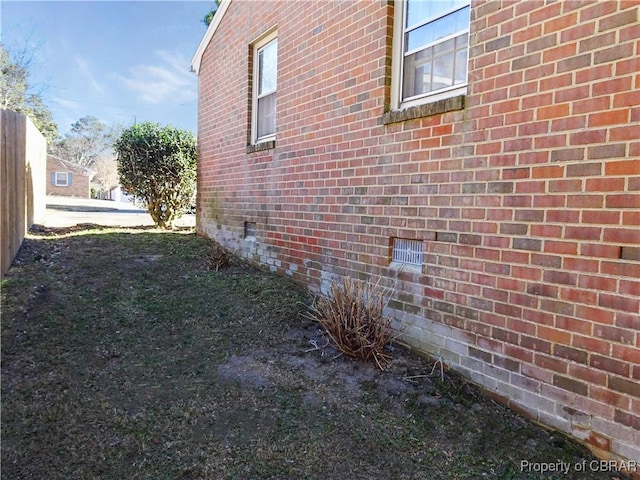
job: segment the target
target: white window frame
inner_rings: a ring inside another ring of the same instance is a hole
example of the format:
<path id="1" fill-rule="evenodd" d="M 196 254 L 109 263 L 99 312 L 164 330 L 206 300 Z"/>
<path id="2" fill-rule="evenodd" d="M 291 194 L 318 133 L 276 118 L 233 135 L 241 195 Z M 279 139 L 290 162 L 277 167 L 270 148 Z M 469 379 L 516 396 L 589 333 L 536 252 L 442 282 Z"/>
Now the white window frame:
<path id="1" fill-rule="evenodd" d="M 69 185 L 69 173 L 67 172 L 59 172 L 57 171 L 54 173 L 55 177 L 55 186 L 68 187 Z M 62 177 L 60 176 L 64 176 L 64 182 L 61 181 Z"/>
<path id="2" fill-rule="evenodd" d="M 399 0 L 395 3 L 394 22 L 392 67 L 392 79 L 391 104 L 393 109 L 402 109 L 433 102 L 448 98 L 467 94 L 468 78 L 468 66 L 467 69 L 467 81 L 463 84 L 456 85 L 426 93 L 404 100 L 402 98 L 402 94 L 404 75 L 404 53 L 405 31 L 415 28 L 412 25 L 405 29 L 405 22 L 408 0 Z M 465 3 L 458 6 L 442 12 L 436 17 L 429 19 L 421 24 L 425 24 L 471 5 L 469 0 Z M 465 31 L 460 31 L 453 35 L 445 37 L 425 46 L 426 47 L 444 42 L 456 36 Z M 465 33 L 469 34 L 470 29 L 468 26 Z M 467 44 L 467 53 L 470 47 Z"/>
<path id="3" fill-rule="evenodd" d="M 253 42 L 252 86 L 252 105 L 251 128 L 251 143 L 254 145 L 270 141 L 274 141 L 276 137 L 275 131 L 268 135 L 258 136 L 258 99 L 271 94 L 276 93 L 276 113 L 277 111 L 277 80 L 275 90 L 259 95 L 259 80 L 260 76 L 259 67 L 259 53 L 265 47 L 278 39 L 277 30 L 274 29 Z M 276 70 L 276 79 L 277 77 L 277 68 Z"/>

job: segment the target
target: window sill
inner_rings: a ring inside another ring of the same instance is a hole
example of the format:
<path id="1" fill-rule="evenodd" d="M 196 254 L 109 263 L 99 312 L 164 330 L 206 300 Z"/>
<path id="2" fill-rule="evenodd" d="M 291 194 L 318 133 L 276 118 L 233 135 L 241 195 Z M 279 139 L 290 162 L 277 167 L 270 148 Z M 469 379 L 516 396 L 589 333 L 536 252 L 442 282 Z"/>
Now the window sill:
<path id="1" fill-rule="evenodd" d="M 266 141 L 255 144 L 249 145 L 247 147 L 247 153 L 254 153 L 263 151 L 268 150 L 275 149 L 276 145 L 276 141 L 274 140 L 268 140 L 270 141 Z"/>
<path id="2" fill-rule="evenodd" d="M 384 125 L 401 122 L 413 119 L 432 116 L 452 111 L 460 110 L 464 109 L 464 105 L 465 95 L 460 95 L 451 97 L 399 110 L 392 110 L 384 114 L 382 121 Z"/>

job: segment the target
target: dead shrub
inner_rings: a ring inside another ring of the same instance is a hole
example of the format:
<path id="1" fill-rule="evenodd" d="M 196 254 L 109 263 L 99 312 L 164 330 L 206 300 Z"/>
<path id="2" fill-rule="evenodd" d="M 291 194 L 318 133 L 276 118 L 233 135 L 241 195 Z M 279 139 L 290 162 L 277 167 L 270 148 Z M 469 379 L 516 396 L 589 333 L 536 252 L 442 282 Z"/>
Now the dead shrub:
<path id="1" fill-rule="evenodd" d="M 208 269 L 218 271 L 231 267 L 234 256 L 234 253 L 216 241 L 211 241 L 207 259 L 208 263 Z"/>
<path id="2" fill-rule="evenodd" d="M 317 297 L 308 316 L 322 325 L 335 347 L 347 356 L 367 361 L 374 361 L 382 371 L 391 360 L 391 356 L 384 351 L 384 347 L 393 339 L 392 319 L 384 316 L 383 311 L 386 305 L 389 291 L 376 283 L 358 281 L 346 276 L 341 283 L 331 282 L 329 295 Z"/>

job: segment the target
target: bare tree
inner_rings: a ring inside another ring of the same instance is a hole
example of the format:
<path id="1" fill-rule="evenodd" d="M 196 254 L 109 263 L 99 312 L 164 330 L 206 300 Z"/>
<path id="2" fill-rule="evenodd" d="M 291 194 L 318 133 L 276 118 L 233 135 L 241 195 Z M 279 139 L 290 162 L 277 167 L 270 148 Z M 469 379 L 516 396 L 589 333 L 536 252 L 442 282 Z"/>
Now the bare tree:
<path id="1" fill-rule="evenodd" d="M 36 126 L 45 137 L 50 145 L 58 138 L 58 128 L 52 118 L 52 114 L 39 93 L 34 93 L 33 88 L 29 81 L 30 70 L 34 56 L 33 52 L 27 48 L 17 49 L 10 52 L 0 41 L 0 108 L 10 110 L 28 115 Z"/>
<path id="2" fill-rule="evenodd" d="M 117 161 L 115 155 L 104 155 L 96 159 L 95 159 L 91 167 L 96 173 L 92 181 L 97 185 L 101 192 L 106 192 L 118 185 L 119 181 L 117 167 Z"/>
<path id="3" fill-rule="evenodd" d="M 106 124 L 94 117 L 89 115 L 81 118 L 73 124 L 71 130 L 60 140 L 54 145 L 52 149 L 55 154 L 60 157 L 82 166 L 89 167 L 99 158 L 104 155 L 112 152 L 113 144 L 117 134 L 116 129 L 108 127 Z"/>

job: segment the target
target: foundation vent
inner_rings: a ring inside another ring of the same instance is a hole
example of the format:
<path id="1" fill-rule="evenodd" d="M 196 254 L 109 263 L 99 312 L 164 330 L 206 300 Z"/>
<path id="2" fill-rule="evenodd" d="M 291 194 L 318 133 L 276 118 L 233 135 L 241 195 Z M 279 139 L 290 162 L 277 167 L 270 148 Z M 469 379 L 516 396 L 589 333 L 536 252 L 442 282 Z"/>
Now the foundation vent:
<path id="1" fill-rule="evenodd" d="M 255 222 L 247 222 L 247 220 L 244 224 L 244 238 L 247 239 L 251 240 L 255 239 L 257 231 L 256 224 Z"/>
<path id="2" fill-rule="evenodd" d="M 419 240 L 406 239 L 398 238 L 394 238 L 392 246 L 392 261 L 397 263 L 421 266 L 423 262 L 423 242 Z"/>

